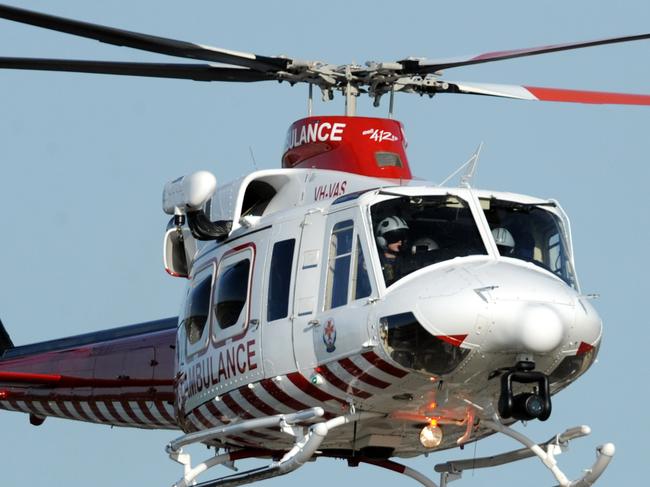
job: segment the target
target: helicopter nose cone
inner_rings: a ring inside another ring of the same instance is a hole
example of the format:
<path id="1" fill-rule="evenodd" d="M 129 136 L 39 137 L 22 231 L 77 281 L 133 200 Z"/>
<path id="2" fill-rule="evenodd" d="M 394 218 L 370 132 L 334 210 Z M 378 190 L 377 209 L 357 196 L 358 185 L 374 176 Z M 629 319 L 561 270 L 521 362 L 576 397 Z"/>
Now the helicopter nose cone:
<path id="1" fill-rule="evenodd" d="M 546 353 L 552 351 L 560 345 L 565 332 L 563 321 L 551 307 L 543 304 L 528 305 L 522 310 L 519 322 L 520 341 L 523 347 L 530 352 L 541 353 Z"/>

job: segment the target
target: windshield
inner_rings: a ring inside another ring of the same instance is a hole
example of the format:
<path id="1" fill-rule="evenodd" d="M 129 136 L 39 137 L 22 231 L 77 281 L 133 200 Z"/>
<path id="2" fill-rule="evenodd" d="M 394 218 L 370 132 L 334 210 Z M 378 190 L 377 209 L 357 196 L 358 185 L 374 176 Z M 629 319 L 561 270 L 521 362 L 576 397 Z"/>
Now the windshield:
<path id="1" fill-rule="evenodd" d="M 458 197 L 449 195 L 437 196 L 411 196 L 397 197 L 374 204 L 371 208 L 372 225 L 385 282 L 388 286 L 405 276 L 423 267 L 457 257 L 487 254 L 475 221 L 467 202 Z"/>
<path id="2" fill-rule="evenodd" d="M 501 256 L 515 258 L 531 262 L 555 274 L 572 286 L 576 287 L 576 280 L 572 269 L 565 237 L 559 217 L 547 210 L 541 205 L 525 204 L 491 198 L 493 199 L 481 199 L 481 204 L 490 227 Z"/>

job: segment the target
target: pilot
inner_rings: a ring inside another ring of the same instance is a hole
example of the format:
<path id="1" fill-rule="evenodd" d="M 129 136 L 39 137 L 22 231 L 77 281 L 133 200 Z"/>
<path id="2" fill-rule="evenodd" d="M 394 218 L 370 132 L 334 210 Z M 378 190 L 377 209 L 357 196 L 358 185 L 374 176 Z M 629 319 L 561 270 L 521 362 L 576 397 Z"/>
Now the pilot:
<path id="1" fill-rule="evenodd" d="M 513 256 L 515 248 L 515 241 L 511 233 L 507 228 L 503 227 L 497 227 L 492 229 L 492 233 L 499 252 L 501 256 Z"/>
<path id="2" fill-rule="evenodd" d="M 389 216 L 380 221 L 376 231 L 376 238 L 377 244 L 380 250 L 380 258 L 386 286 L 388 286 L 400 278 L 402 274 L 400 254 L 406 249 L 406 245 L 409 228 L 405 220 L 398 216 Z"/>

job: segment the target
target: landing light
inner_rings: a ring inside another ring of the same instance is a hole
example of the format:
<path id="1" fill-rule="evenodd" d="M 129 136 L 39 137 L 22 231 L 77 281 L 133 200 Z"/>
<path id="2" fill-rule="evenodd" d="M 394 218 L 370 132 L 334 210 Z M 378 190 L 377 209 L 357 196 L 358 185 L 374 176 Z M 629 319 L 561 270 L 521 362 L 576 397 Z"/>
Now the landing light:
<path id="1" fill-rule="evenodd" d="M 437 420 L 432 419 L 429 425 L 426 426 L 421 430 L 419 438 L 422 445 L 426 448 L 430 449 L 439 446 L 442 441 L 443 437 L 443 433 L 441 429 L 438 425 Z"/>

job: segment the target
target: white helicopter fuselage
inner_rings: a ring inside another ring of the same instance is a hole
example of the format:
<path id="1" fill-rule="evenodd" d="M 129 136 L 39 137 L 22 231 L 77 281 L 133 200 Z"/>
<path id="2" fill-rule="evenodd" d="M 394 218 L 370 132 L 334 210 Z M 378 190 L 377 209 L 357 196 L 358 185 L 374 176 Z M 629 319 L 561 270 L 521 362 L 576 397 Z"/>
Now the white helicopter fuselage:
<path id="1" fill-rule="evenodd" d="M 223 242 L 203 244 L 192 262 L 185 310 L 180 314 L 177 341 L 177 414 L 186 433 L 316 406 L 323 407 L 327 419 L 355 410 L 382 413 L 384 417 L 334 430 L 322 443 L 321 450 L 389 451 L 394 456 L 411 456 L 430 451 L 419 439 L 420 429 L 433 420 L 444 433 L 438 449 L 449 448 L 491 433 L 473 418 L 490 418 L 496 413 L 500 390 L 499 373 L 524 360 L 549 377 L 551 394 L 575 380 L 594 360 L 602 331 L 601 319 L 576 284 L 568 220 L 557 203 L 526 196 L 462 188 L 443 188 L 411 181 L 406 184 L 328 170 L 288 169 L 257 172 L 217 190 L 212 202 L 212 219 L 232 220 L 234 228 Z M 402 251 L 407 262 L 398 276 L 388 279 L 383 245 L 377 243 L 377 225 L 382 217 L 396 212 L 403 216 L 413 235 Z M 215 444 L 281 448 L 294 442 L 290 436 L 270 430 L 241 433 Z M 525 249 L 509 255 L 495 243 L 495 228 L 507 228 Z"/>

